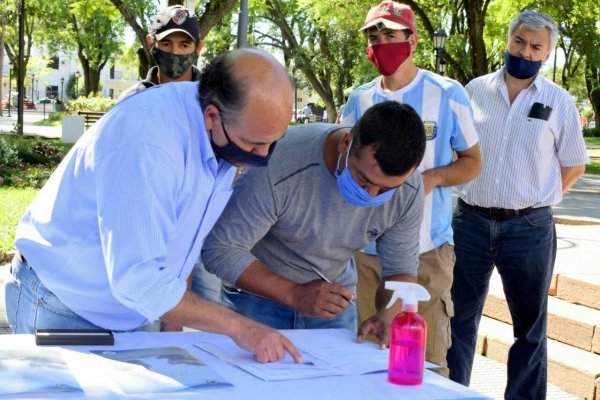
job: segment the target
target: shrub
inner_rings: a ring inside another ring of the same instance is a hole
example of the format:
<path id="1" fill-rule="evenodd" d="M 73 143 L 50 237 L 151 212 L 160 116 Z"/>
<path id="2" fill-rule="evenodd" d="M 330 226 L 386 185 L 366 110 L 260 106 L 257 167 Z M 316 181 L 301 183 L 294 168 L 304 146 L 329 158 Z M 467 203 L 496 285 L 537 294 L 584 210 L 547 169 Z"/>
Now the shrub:
<path id="1" fill-rule="evenodd" d="M 4 138 L 0 137 L 0 169 L 3 168 L 12 167 L 18 165 L 21 161 L 18 154 L 18 150 L 16 146 L 6 141 Z"/>
<path id="2" fill-rule="evenodd" d="M 51 165 L 56 165 L 62 160 L 62 154 L 59 148 L 46 141 L 36 140 L 28 146 L 19 146 L 19 153 L 20 157 L 24 162 L 32 164 Z"/>
<path id="3" fill-rule="evenodd" d="M 81 96 L 76 99 L 69 101 L 66 106 L 67 109 L 70 114 L 76 114 L 80 111 L 92 111 L 105 112 L 109 110 L 116 102 L 116 100 L 100 96 L 93 96 L 87 97 Z"/>
<path id="4" fill-rule="evenodd" d="M 583 136 L 586 137 L 600 137 L 600 128 L 598 127 L 594 127 L 596 128 L 584 128 L 583 131 Z"/>

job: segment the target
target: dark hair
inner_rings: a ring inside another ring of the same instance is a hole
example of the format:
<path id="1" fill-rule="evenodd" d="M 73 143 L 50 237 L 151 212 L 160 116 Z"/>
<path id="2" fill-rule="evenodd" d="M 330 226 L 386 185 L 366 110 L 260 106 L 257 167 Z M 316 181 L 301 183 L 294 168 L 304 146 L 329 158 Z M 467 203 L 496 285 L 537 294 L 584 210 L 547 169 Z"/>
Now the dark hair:
<path id="1" fill-rule="evenodd" d="M 246 103 L 248 86 L 243 79 L 234 76 L 232 69 L 232 61 L 231 52 L 215 58 L 212 62 L 205 66 L 201 72 L 199 80 L 199 100 L 202 109 L 211 104 L 217 107 L 221 112 L 221 116 L 224 123 L 229 123 L 234 124 L 238 123 L 243 109 Z"/>
<path id="2" fill-rule="evenodd" d="M 374 157 L 385 174 L 389 176 L 398 176 L 403 175 L 419 165 L 424 155 L 426 142 L 423 122 L 415 110 L 409 105 L 399 103 L 395 101 L 387 101 L 373 105 L 368 109 L 352 128 L 353 141 L 350 153 L 355 154 L 361 148 L 371 145 L 374 151 Z"/>

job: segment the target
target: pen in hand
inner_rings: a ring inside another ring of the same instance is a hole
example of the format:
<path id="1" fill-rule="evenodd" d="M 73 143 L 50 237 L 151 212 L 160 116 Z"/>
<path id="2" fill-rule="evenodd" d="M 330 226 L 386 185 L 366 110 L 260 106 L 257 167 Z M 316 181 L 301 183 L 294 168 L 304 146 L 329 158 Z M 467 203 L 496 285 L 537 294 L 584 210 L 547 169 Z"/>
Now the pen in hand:
<path id="1" fill-rule="evenodd" d="M 313 266 L 311 266 L 311 269 L 323 280 L 328 283 L 332 283 L 332 281 L 326 277 L 323 273 Z M 348 300 L 350 304 L 355 305 L 355 303 L 354 296 L 349 300 Z"/>

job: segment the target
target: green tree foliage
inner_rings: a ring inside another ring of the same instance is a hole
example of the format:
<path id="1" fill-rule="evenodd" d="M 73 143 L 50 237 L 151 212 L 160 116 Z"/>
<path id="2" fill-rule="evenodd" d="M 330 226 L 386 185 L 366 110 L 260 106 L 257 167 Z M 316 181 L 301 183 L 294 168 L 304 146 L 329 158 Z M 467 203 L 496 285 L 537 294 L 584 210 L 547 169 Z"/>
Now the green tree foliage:
<path id="1" fill-rule="evenodd" d="M 98 92 L 100 73 L 109 60 L 120 52 L 121 46 L 124 39 L 124 23 L 119 13 L 108 0 L 81 0 L 69 3 L 69 19 L 72 38 L 76 45 L 78 57 L 82 66 L 84 82 L 85 94 Z"/>
<path id="2" fill-rule="evenodd" d="M 595 113 L 596 123 L 600 124 L 600 16 L 600 4 L 594 0 L 544 0 L 538 6 L 545 12 L 552 16 L 559 26 L 560 34 L 559 46 L 565 54 L 565 62 L 560 75 L 560 84 L 567 89 L 571 90 L 572 94 L 578 95 L 572 88 L 577 86 L 583 77 L 588 98 Z"/>
<path id="3" fill-rule="evenodd" d="M 255 23 L 255 40 L 257 44 L 277 49 L 282 52 L 286 66 L 293 72 L 300 71 L 305 79 L 324 102 L 330 119 L 335 120 L 338 106 L 343 102 L 344 89 L 353 85 L 352 69 L 365 48 L 354 26 L 345 23 L 345 15 L 320 6 L 320 4 L 296 0 L 261 0 L 251 3 L 253 11 L 260 22 Z"/>
<path id="4" fill-rule="evenodd" d="M 24 29 L 24 42 L 25 46 L 23 54 L 23 64 L 25 71 L 25 75 L 30 75 L 27 70 L 27 67 L 31 53 L 31 50 L 34 45 L 46 48 L 50 52 L 54 52 L 64 40 L 65 36 L 65 27 L 64 0 L 51 1 L 41 0 L 28 0 L 25 2 Z M 13 77 L 17 77 L 19 73 L 19 65 L 17 61 L 19 57 L 18 36 L 18 11 L 17 9 L 18 1 L 9 1 L 2 5 L 2 12 L 5 16 L 7 21 L 4 40 L 4 48 L 9 59 L 14 64 L 13 73 Z"/>

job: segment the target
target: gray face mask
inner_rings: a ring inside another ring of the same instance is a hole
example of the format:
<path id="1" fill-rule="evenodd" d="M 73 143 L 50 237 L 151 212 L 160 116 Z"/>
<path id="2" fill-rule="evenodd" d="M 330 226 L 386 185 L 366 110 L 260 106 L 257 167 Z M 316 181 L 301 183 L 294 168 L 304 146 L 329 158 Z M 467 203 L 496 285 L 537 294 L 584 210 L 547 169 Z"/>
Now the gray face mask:
<path id="1" fill-rule="evenodd" d="M 195 51 L 189 54 L 179 55 L 181 54 L 175 54 L 163 51 L 154 46 L 151 48 L 151 54 L 160 70 L 163 73 L 171 79 L 178 79 L 188 71 L 191 67 L 197 63 L 199 56 L 198 52 Z"/>

